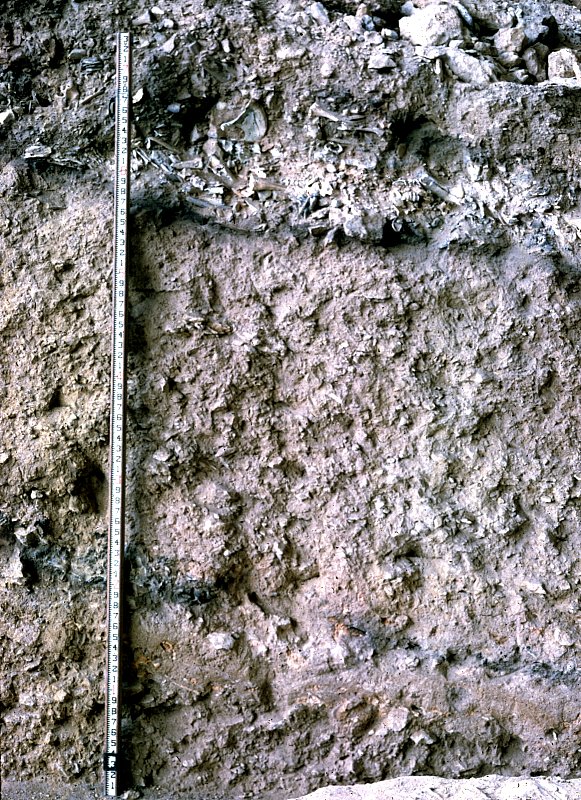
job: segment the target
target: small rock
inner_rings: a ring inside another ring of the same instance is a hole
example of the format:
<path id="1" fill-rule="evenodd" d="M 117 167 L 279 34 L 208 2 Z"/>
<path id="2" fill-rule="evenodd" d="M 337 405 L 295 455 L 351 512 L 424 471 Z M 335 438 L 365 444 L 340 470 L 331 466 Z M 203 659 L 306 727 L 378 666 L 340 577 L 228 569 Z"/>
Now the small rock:
<path id="1" fill-rule="evenodd" d="M 367 30 L 364 34 L 364 39 L 367 44 L 376 45 L 382 45 L 384 41 L 383 36 L 377 31 L 367 32 Z"/>
<path id="2" fill-rule="evenodd" d="M 68 502 L 68 509 L 71 513 L 82 514 L 85 510 L 85 506 L 81 498 L 77 496 L 70 496 Z"/>
<path id="3" fill-rule="evenodd" d="M 160 26 L 164 29 L 170 30 L 175 28 L 176 24 L 174 20 L 170 18 L 165 18 L 161 20 Z"/>
<path id="4" fill-rule="evenodd" d="M 410 710 L 404 707 L 395 707 L 390 710 L 386 719 L 386 727 L 393 732 L 400 732 L 404 730 L 408 723 L 410 716 Z"/>
<path id="5" fill-rule="evenodd" d="M 452 73 L 462 81 L 480 86 L 488 85 L 496 80 L 493 65 L 489 62 L 471 55 L 462 50 L 447 48 L 446 61 Z"/>
<path id="6" fill-rule="evenodd" d="M 165 12 L 158 5 L 154 5 L 150 10 L 150 14 L 158 19 L 163 17 Z"/>
<path id="7" fill-rule="evenodd" d="M 576 645 L 576 639 L 569 633 L 563 630 L 562 628 L 556 627 L 552 632 L 553 637 L 557 643 L 565 647 L 570 647 Z"/>
<path id="8" fill-rule="evenodd" d="M 0 453 L 0 464 L 3 464 L 7 462 L 10 458 L 10 454 L 7 452 L 4 452 Z"/>
<path id="9" fill-rule="evenodd" d="M 491 45 L 487 42 L 480 41 L 476 41 L 473 45 L 473 50 L 480 54 L 487 55 L 493 55 L 493 49 Z"/>
<path id="10" fill-rule="evenodd" d="M 189 140 L 192 145 L 199 141 L 205 138 L 203 131 L 197 126 L 194 126 L 190 134 Z M 202 166 L 197 164 L 192 164 L 192 167 L 196 168 L 200 168 Z"/>
<path id="11" fill-rule="evenodd" d="M 363 214 L 359 212 L 352 212 L 344 217 L 342 221 L 343 233 L 350 238 L 355 238 L 364 241 L 373 241 L 377 242 L 381 241 L 383 235 L 384 219 L 383 215 L 379 213 L 373 213 Z"/>
<path id="12" fill-rule="evenodd" d="M 509 74 L 509 79 L 513 82 L 524 84 L 531 82 L 531 77 L 528 71 L 524 69 L 514 69 Z"/>
<path id="13" fill-rule="evenodd" d="M 355 16 L 350 15 L 346 15 L 342 18 L 344 22 L 347 26 L 353 33 L 362 34 L 363 32 L 363 28 L 362 23 L 360 18 Z"/>
<path id="14" fill-rule="evenodd" d="M 370 15 L 366 14 L 360 15 L 358 14 L 361 24 L 362 30 L 366 32 L 371 32 L 375 30 L 375 24 L 374 20 Z"/>
<path id="15" fill-rule="evenodd" d="M 411 740 L 416 744 L 418 744 L 421 742 L 425 742 L 425 744 L 429 745 L 434 743 L 434 739 L 424 730 L 420 729 L 420 730 L 412 732 L 410 736 Z"/>
<path id="16" fill-rule="evenodd" d="M 31 145 L 27 147 L 23 155 L 23 159 L 36 159 L 45 158 L 51 155 L 52 151 L 51 147 L 47 146 L 39 145 Z"/>
<path id="17" fill-rule="evenodd" d="M 244 133 L 244 141 L 249 142 L 258 142 L 262 140 L 266 134 L 268 129 L 268 121 L 265 113 L 260 105 L 256 103 L 251 103 L 247 109 L 239 124 Z"/>
<path id="18" fill-rule="evenodd" d="M 383 38 L 387 41 L 399 41 L 399 35 L 397 31 L 390 29 L 384 28 L 381 32 Z"/>
<path id="19" fill-rule="evenodd" d="M 228 119 L 220 118 L 221 112 L 228 111 L 226 107 L 222 109 L 218 103 L 213 110 L 214 118 L 221 135 L 227 138 L 243 139 L 244 141 L 254 143 L 261 141 L 267 133 L 268 127 L 268 119 L 261 105 L 255 102 L 251 102 L 239 113 L 234 118 Z M 243 134 L 242 138 L 240 135 L 241 130 Z"/>
<path id="20" fill-rule="evenodd" d="M 170 54 L 174 51 L 175 47 L 175 42 L 177 34 L 174 35 L 167 39 L 161 46 L 161 50 L 166 53 Z"/>
<path id="21" fill-rule="evenodd" d="M 182 108 L 181 104 L 176 102 L 177 103 L 172 103 L 167 106 L 166 109 L 169 113 L 175 114 L 179 114 L 181 112 Z"/>
<path id="22" fill-rule="evenodd" d="M 22 585 L 25 581 L 24 574 L 20 557 L 19 549 L 16 546 L 5 567 L 2 568 L 2 576 L 8 585 Z"/>
<path id="23" fill-rule="evenodd" d="M 548 80 L 555 81 L 575 79 L 581 80 L 581 61 L 578 53 L 568 48 L 562 48 L 553 52 L 548 55 L 547 68 Z"/>
<path id="24" fill-rule="evenodd" d="M 368 68 L 374 70 L 380 70 L 392 69 L 396 67 L 396 63 L 390 55 L 384 51 L 380 51 L 372 54 L 368 62 Z"/>
<path id="25" fill-rule="evenodd" d="M 510 69 L 515 67 L 521 63 L 521 57 L 517 53 L 513 52 L 502 52 L 498 54 L 497 60 L 504 68 Z"/>
<path id="26" fill-rule="evenodd" d="M 343 221 L 343 230 L 346 236 L 363 240 L 368 239 L 368 231 L 363 222 L 362 215 L 357 215 L 353 214 Z"/>
<path id="27" fill-rule="evenodd" d="M 68 60 L 75 63 L 80 61 L 87 56 L 87 50 L 80 48 L 75 48 L 70 51 L 68 55 Z"/>
<path id="28" fill-rule="evenodd" d="M 10 108 L 0 113 L 0 128 L 15 120 L 15 115 L 12 109 Z"/>
<path id="29" fill-rule="evenodd" d="M 527 38 L 524 27 L 520 26 L 505 28 L 500 29 L 494 36 L 494 42 L 495 46 L 499 52 L 507 52 L 520 54 L 524 49 L 527 43 Z"/>
<path id="30" fill-rule="evenodd" d="M 156 700 L 154 696 L 150 694 L 146 694 L 140 701 L 140 705 L 144 707 L 151 707 L 155 705 L 156 704 Z"/>
<path id="31" fill-rule="evenodd" d="M 138 790 L 134 789 L 130 789 L 126 791 L 121 795 L 121 800 L 138 800 L 141 798 L 141 794 Z"/>
<path id="32" fill-rule="evenodd" d="M 530 74 L 537 82 L 541 82 L 547 80 L 547 58 L 549 53 L 549 49 L 545 44 L 537 43 L 523 52 L 523 60 L 527 69 Z"/>
<path id="33" fill-rule="evenodd" d="M 306 48 L 299 45 L 288 45 L 280 48 L 276 51 L 276 59 L 280 61 L 299 60 L 305 54 Z"/>
<path id="34" fill-rule="evenodd" d="M 547 80 L 547 57 L 549 54 L 549 49 L 546 44 L 537 43 L 523 52 L 523 60 L 527 69 L 534 79 L 540 83 Z"/>
<path id="35" fill-rule="evenodd" d="M 320 73 L 323 78 L 329 78 L 334 74 L 335 70 L 335 65 L 333 61 L 329 59 L 322 61 L 320 68 Z"/>
<path id="36" fill-rule="evenodd" d="M 399 22 L 400 34 L 417 46 L 446 45 L 453 39 L 466 40 L 466 30 L 457 12 L 453 6 L 441 3 L 435 3 L 424 8 L 415 10 L 410 16 L 402 17 Z"/>
<path id="37" fill-rule="evenodd" d="M 229 651 L 233 649 L 235 645 L 235 640 L 233 636 L 228 633 L 215 632 L 208 634 L 207 639 L 211 647 L 216 651 Z"/>
<path id="38" fill-rule="evenodd" d="M 143 26 L 151 24 L 152 20 L 151 15 L 149 11 L 145 11 L 132 20 L 132 25 L 135 27 Z"/>
<path id="39" fill-rule="evenodd" d="M 313 2 L 307 7 L 307 11 L 310 16 L 319 24 L 323 26 L 328 25 L 330 21 L 328 13 L 322 3 L 318 2 Z"/>

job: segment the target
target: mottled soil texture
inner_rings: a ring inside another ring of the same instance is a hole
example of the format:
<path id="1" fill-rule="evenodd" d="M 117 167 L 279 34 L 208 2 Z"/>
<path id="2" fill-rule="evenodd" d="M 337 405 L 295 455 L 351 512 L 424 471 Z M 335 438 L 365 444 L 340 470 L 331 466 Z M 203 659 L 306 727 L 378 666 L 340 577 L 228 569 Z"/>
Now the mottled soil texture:
<path id="1" fill-rule="evenodd" d="M 133 130 L 128 385 L 128 495 L 124 723 L 125 785 L 217 798 L 298 796 L 330 783 L 351 784 L 407 775 L 579 777 L 581 773 L 580 634 L 581 382 L 581 10 L 566 2 L 349 2 L 91 2 L 6 0 L 0 12 L 0 606 L 3 777 L 99 784 L 103 750 L 111 262 L 115 30 L 134 30 Z"/>

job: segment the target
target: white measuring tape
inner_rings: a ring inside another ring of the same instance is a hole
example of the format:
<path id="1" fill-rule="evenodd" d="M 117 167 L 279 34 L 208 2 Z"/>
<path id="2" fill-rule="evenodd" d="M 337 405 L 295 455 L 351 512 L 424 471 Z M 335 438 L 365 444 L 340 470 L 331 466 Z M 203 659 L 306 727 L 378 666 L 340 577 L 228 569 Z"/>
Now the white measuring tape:
<path id="1" fill-rule="evenodd" d="M 125 463 L 126 329 L 128 224 L 130 173 L 131 33 L 117 33 L 116 101 L 115 108 L 115 159 L 113 294 L 111 382 L 109 531 L 107 577 L 107 649 L 106 670 L 106 722 L 104 764 L 105 780 L 105 796 L 117 797 L 120 745 L 123 553 L 124 549 Z"/>

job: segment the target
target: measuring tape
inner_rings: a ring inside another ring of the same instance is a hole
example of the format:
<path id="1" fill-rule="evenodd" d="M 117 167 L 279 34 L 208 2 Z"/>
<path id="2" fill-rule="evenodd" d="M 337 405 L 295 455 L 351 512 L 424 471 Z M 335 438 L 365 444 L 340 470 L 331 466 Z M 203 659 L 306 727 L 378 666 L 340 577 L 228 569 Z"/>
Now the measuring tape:
<path id="1" fill-rule="evenodd" d="M 120 742 L 122 618 L 122 594 L 125 509 L 125 443 L 127 272 L 128 224 L 130 173 L 131 33 L 117 33 L 115 132 L 114 245 L 112 292 L 113 307 L 112 328 L 110 448 L 109 479 L 110 484 L 107 580 L 107 646 L 106 669 L 106 722 L 104 764 L 105 780 L 105 794 L 108 798 L 117 796 Z"/>

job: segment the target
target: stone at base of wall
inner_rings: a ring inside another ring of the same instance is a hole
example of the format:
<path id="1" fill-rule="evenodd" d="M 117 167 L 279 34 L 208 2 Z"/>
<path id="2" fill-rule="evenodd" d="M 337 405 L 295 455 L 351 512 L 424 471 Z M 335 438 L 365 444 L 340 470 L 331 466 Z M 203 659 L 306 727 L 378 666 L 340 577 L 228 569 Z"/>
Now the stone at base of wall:
<path id="1" fill-rule="evenodd" d="M 559 779 L 540 777 L 510 778 L 493 775 L 478 779 L 454 780 L 435 777 L 403 777 L 368 785 L 336 786 L 322 788 L 297 800 L 369 800 L 581 800 L 581 779 L 567 781 Z"/>
<path id="2" fill-rule="evenodd" d="M 581 800 L 581 779 L 569 780 L 541 777 L 505 777 L 492 775 L 484 778 L 459 780 L 454 780 L 435 777 L 403 777 L 366 785 L 325 787 L 295 800 L 370 800 Z M 39 781 L 5 781 L 2 786 L 2 800 L 94 800 L 102 797 L 101 788 L 84 784 L 56 784 L 52 782 Z M 191 792 L 173 792 L 167 787 L 157 787 L 139 792 L 131 790 L 129 796 L 138 796 L 144 800 L 200 800 L 204 795 Z"/>

